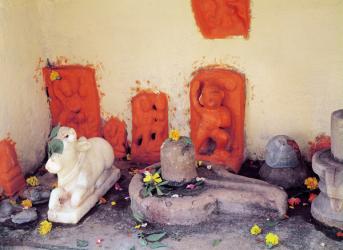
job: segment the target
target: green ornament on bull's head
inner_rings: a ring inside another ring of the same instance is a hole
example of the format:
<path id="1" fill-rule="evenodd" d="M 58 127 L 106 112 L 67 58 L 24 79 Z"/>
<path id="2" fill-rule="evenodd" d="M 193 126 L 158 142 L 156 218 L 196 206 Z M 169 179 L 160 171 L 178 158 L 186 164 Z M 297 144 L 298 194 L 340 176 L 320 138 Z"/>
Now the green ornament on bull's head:
<path id="1" fill-rule="evenodd" d="M 63 141 L 55 137 L 58 135 L 59 128 L 60 130 L 60 126 L 59 124 L 52 129 L 48 139 L 48 157 L 50 158 L 53 153 L 55 153 L 62 154 L 63 152 L 64 144 L 63 146 Z"/>

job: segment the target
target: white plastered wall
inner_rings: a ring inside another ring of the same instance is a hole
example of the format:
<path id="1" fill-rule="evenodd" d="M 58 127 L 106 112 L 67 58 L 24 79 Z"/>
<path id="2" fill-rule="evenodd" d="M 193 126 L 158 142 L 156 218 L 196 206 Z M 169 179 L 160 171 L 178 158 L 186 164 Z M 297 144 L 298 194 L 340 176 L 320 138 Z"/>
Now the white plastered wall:
<path id="1" fill-rule="evenodd" d="M 40 22 L 38 18 L 38 11 L 34 2 L 22 0 L 0 0 L 0 102 L 0 140 L 9 136 L 12 140 L 16 142 L 16 149 L 19 161 L 25 173 L 39 166 L 45 155 L 45 147 L 50 125 L 49 111 L 46 97 L 42 82 L 37 67 L 39 63 L 39 59 L 43 53 L 40 26 Z"/>

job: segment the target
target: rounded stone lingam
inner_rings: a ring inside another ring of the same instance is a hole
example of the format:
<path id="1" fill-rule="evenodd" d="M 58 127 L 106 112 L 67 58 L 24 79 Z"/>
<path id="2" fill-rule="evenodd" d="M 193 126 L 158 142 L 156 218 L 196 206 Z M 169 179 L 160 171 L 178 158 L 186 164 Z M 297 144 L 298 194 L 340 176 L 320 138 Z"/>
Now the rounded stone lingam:
<path id="1" fill-rule="evenodd" d="M 261 178 L 269 183 L 280 186 L 287 189 L 288 188 L 295 187 L 303 185 L 303 181 L 307 176 L 307 170 L 302 161 L 300 153 L 299 147 L 295 140 L 285 135 L 277 135 L 270 139 L 267 144 L 266 149 L 265 157 L 265 161 L 264 165 L 260 168 L 259 174 Z"/>
<path id="2" fill-rule="evenodd" d="M 179 140 L 175 141 L 169 139 L 164 142 L 161 147 L 161 170 L 162 178 L 170 182 L 170 184 L 180 184 L 188 182 L 197 177 L 194 147 L 190 139 L 190 138 L 182 136 Z"/>
<path id="3" fill-rule="evenodd" d="M 332 144 L 331 149 L 322 150 L 314 154 L 312 161 L 312 164 L 314 172 L 319 175 L 320 179 L 319 186 L 321 192 L 313 202 L 311 208 L 311 213 L 314 218 L 323 223 L 329 226 L 338 228 L 343 230 L 343 109 L 332 112 L 331 121 L 331 138 Z"/>

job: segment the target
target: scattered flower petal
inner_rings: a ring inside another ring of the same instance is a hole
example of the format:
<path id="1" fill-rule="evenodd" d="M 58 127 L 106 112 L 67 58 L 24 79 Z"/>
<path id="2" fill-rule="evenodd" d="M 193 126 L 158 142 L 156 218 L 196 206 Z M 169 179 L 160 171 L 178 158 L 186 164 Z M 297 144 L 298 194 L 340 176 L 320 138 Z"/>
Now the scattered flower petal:
<path id="1" fill-rule="evenodd" d="M 141 226 L 143 228 L 147 227 L 148 223 L 144 222 L 146 223 L 142 223 Z"/>
<path id="2" fill-rule="evenodd" d="M 175 198 L 179 198 L 179 195 L 178 194 L 174 194 L 170 197 Z"/>
<path id="3" fill-rule="evenodd" d="M 133 227 L 136 229 L 140 229 L 142 225 L 140 224 L 138 224 Z"/>
<path id="4" fill-rule="evenodd" d="M 16 201 L 12 199 L 9 200 L 9 201 L 11 205 L 15 206 L 16 205 L 17 205 Z"/>
<path id="5" fill-rule="evenodd" d="M 32 201 L 28 199 L 26 199 L 22 201 L 21 204 L 23 207 L 27 209 L 32 207 Z"/>
<path id="6" fill-rule="evenodd" d="M 268 248 L 270 248 L 274 246 L 279 244 L 279 239 L 278 235 L 277 235 L 273 233 L 268 233 L 265 237 L 265 244 L 266 244 Z"/>
<path id="7" fill-rule="evenodd" d="M 132 155 L 128 154 L 127 153 L 126 158 L 129 162 L 131 160 L 131 156 Z"/>
<path id="8" fill-rule="evenodd" d="M 203 177 L 196 177 L 196 181 L 198 182 L 203 181 L 205 181 L 205 178 Z"/>
<path id="9" fill-rule="evenodd" d="M 98 204 L 104 204 L 108 201 L 103 197 L 101 197 L 98 202 Z"/>
<path id="10" fill-rule="evenodd" d="M 337 232 L 336 235 L 338 237 L 343 237 L 343 232 Z"/>
<path id="11" fill-rule="evenodd" d="M 321 247 L 325 247 L 325 243 L 323 242 L 321 243 L 320 244 Z"/>
<path id="12" fill-rule="evenodd" d="M 301 201 L 300 198 L 290 197 L 292 198 L 288 199 L 288 204 L 293 207 L 296 205 L 299 205 Z"/>
<path id="13" fill-rule="evenodd" d="M 262 229 L 256 224 L 255 224 L 251 227 L 250 232 L 252 235 L 259 235 L 262 231 Z"/>
<path id="14" fill-rule="evenodd" d="M 96 244 L 98 244 L 98 245 L 102 243 L 104 240 L 100 238 L 96 240 Z"/>
<path id="15" fill-rule="evenodd" d="M 210 170 L 212 169 L 212 166 L 211 165 L 207 165 L 207 169 Z"/>
<path id="16" fill-rule="evenodd" d="M 318 181 L 316 177 L 307 177 L 309 178 L 305 179 L 304 184 L 306 185 L 307 189 L 312 190 L 314 190 L 318 188 Z"/>
<path id="17" fill-rule="evenodd" d="M 201 166 L 202 165 L 202 161 L 197 161 L 197 166 Z"/>
<path id="18" fill-rule="evenodd" d="M 26 179 L 26 183 L 30 186 L 35 187 L 33 186 L 37 186 L 39 185 L 39 181 L 37 177 L 36 176 L 32 176 Z"/>
<path id="19" fill-rule="evenodd" d="M 116 201 L 112 201 L 111 204 L 113 206 L 115 206 L 117 204 Z"/>
<path id="20" fill-rule="evenodd" d="M 130 200 L 130 197 L 129 196 L 125 196 L 124 199 L 126 200 Z"/>
<path id="21" fill-rule="evenodd" d="M 313 201 L 317 196 L 316 194 L 312 193 L 310 193 L 308 200 L 311 204 Z"/>
<path id="22" fill-rule="evenodd" d="M 180 137 L 180 134 L 178 130 L 174 129 L 175 130 L 171 130 L 169 134 L 169 139 L 173 140 L 174 141 L 178 141 Z"/>
<path id="23" fill-rule="evenodd" d="M 52 227 L 52 223 L 47 220 L 45 220 L 41 222 L 39 226 L 38 231 L 40 235 L 45 235 L 49 233 L 51 231 Z"/>
<path id="24" fill-rule="evenodd" d="M 120 185 L 119 183 L 115 183 L 115 190 L 120 191 L 124 190 L 123 189 Z"/>
<path id="25" fill-rule="evenodd" d="M 188 189 L 192 190 L 196 188 L 196 185 L 194 184 L 188 184 L 186 187 L 186 189 Z"/>

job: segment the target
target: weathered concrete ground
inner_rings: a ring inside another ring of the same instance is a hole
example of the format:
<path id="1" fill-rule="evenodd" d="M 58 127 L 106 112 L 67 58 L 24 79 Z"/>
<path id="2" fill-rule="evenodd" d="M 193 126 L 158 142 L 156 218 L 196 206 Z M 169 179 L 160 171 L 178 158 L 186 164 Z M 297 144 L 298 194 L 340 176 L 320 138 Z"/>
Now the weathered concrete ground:
<path id="1" fill-rule="evenodd" d="M 169 247 L 164 249 L 197 249 L 266 249 L 264 242 L 264 237 L 267 232 L 272 232 L 278 234 L 280 238 L 280 245 L 272 249 L 343 249 L 343 241 L 336 241 L 329 238 L 321 232 L 316 230 L 314 225 L 306 222 L 303 216 L 292 216 L 288 219 L 280 221 L 277 225 L 270 223 L 265 219 L 256 217 L 213 215 L 207 222 L 194 226 L 172 226 L 150 225 L 142 229 L 134 229 L 136 224 L 129 207 L 130 201 L 125 199 L 127 195 L 127 188 L 130 178 L 126 170 L 120 183 L 124 190 L 120 191 L 113 189 L 106 195 L 107 203 L 95 207 L 78 225 L 70 226 L 54 224 L 51 233 L 45 236 L 40 236 L 37 231 L 37 225 L 32 225 L 26 229 L 11 229 L 0 225 L 0 249 L 116 249 L 120 250 L 139 249 L 150 249 L 140 245 L 137 235 L 140 232 L 148 232 L 163 231 L 167 232 L 167 237 L 161 241 Z M 249 230 L 254 223 L 264 227 L 264 232 L 258 236 L 251 236 Z M 47 205 L 38 206 L 42 219 L 46 219 Z M 77 245 L 78 240 L 82 240 L 86 247 L 81 247 Z M 216 246 L 212 246 L 215 240 L 221 241 Z M 113 200 L 118 203 L 114 206 L 110 205 Z M 102 239 L 101 244 L 97 244 L 98 239 Z"/>

